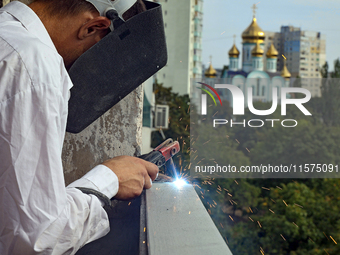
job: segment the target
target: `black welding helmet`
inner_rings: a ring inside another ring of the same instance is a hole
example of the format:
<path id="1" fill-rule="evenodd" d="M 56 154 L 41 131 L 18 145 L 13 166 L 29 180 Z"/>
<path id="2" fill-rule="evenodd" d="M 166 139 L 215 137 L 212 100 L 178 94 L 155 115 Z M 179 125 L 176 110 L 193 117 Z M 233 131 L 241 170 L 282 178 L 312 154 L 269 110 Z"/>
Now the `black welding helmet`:
<path id="1" fill-rule="evenodd" d="M 125 22 L 122 18 L 122 14 L 136 2 L 136 0 L 115 0 L 113 6 L 111 0 L 87 0 L 95 5 L 102 16 L 104 15 L 112 19 L 111 32 L 78 58 L 69 70 L 69 74 L 74 86 L 71 88 L 71 96 L 69 102 L 69 110 L 67 124 L 67 132 L 76 133 L 80 132 L 136 88 L 167 64 L 167 54 L 162 13 L 161 6 L 153 2 L 144 1 L 147 10 L 134 16 Z"/>

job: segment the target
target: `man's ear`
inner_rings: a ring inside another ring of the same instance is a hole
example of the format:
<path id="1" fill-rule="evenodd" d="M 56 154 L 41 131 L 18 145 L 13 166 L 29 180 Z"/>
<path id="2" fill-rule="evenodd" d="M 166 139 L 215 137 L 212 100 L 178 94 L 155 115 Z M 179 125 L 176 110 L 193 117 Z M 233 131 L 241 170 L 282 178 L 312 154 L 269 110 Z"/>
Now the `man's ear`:
<path id="1" fill-rule="evenodd" d="M 99 35 L 103 33 L 103 31 L 108 29 L 111 23 L 111 22 L 108 18 L 101 16 L 97 16 L 99 17 L 96 17 L 83 24 L 80 28 L 78 32 L 78 39 L 82 40 L 87 38 L 91 36 L 95 36 Z"/>

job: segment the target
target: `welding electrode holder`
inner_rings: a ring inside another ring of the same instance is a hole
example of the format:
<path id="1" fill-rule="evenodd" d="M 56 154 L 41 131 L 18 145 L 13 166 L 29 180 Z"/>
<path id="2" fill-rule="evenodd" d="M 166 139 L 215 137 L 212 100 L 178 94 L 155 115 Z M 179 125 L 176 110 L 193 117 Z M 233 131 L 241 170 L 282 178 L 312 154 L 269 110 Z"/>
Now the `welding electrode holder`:
<path id="1" fill-rule="evenodd" d="M 176 154 L 179 152 L 180 148 L 178 141 L 172 142 L 174 141 L 170 138 L 169 138 L 158 146 L 152 151 L 150 153 L 139 156 L 139 158 L 140 158 L 155 164 L 159 167 L 161 167 Z M 87 194 L 96 196 L 97 198 L 103 202 L 103 207 L 108 214 L 109 214 L 112 209 L 113 209 L 111 201 L 106 195 L 96 190 L 88 188 L 80 187 L 75 187 L 84 193 Z"/>
<path id="2" fill-rule="evenodd" d="M 150 153 L 139 156 L 139 158 L 140 158 L 147 161 L 155 164 L 159 167 L 163 166 L 166 163 L 165 158 L 162 154 L 161 152 L 157 151 L 151 151 Z"/>
<path id="3" fill-rule="evenodd" d="M 170 138 L 169 138 L 158 146 L 152 151 L 150 153 L 139 156 L 139 158 L 140 158 L 155 164 L 159 167 L 163 166 L 166 162 L 179 152 L 180 148 L 178 141 L 172 142 L 174 141 Z"/>

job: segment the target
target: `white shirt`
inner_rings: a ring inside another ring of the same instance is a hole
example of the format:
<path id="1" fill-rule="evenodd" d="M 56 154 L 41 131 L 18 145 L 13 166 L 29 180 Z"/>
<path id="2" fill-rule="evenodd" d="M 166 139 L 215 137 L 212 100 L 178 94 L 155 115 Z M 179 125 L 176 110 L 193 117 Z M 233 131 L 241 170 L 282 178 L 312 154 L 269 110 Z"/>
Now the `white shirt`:
<path id="1" fill-rule="evenodd" d="M 74 187 L 80 186 L 96 189 L 111 198 L 118 192 L 118 180 L 116 175 L 102 164 L 96 167 L 83 177 L 65 188 L 61 156 L 66 125 L 69 91 L 72 85 L 61 57 L 57 52 L 44 26 L 36 14 L 27 6 L 19 2 L 11 2 L 0 10 L 0 254 L 73 254 L 83 245 L 107 234 L 109 230 L 108 216 L 102 207 L 99 199 L 92 195 L 86 195 Z"/>

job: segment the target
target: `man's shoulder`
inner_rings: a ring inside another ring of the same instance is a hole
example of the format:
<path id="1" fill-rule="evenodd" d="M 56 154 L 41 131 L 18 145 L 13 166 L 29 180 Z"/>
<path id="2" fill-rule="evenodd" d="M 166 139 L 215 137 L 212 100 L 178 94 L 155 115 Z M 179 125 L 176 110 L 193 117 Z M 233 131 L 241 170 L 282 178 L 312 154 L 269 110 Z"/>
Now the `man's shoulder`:
<path id="1" fill-rule="evenodd" d="M 13 22 L 14 23 L 6 26 L 0 26 L 0 46 L 1 50 L 0 53 L 0 74 L 6 72 L 8 76 L 12 76 L 20 74 L 20 77 L 26 77 L 22 80 L 27 80 L 26 84 L 19 81 L 15 83 L 19 90 L 23 90 L 28 88 L 28 86 L 32 86 L 44 84 L 51 84 L 58 86 L 62 78 L 62 74 L 61 69 L 64 68 L 62 59 L 55 49 L 44 43 L 36 37 L 29 33 L 24 27 L 17 23 Z"/>
<path id="2" fill-rule="evenodd" d="M 44 43 L 36 37 L 30 34 L 25 28 L 21 27 L 12 27 L 8 26 L 1 29 L 0 34 L 0 39 L 3 51 L 0 52 L 0 61 L 5 57 L 12 54 L 20 58 L 25 63 L 30 66 L 38 65 L 42 67 L 46 65 L 59 65 L 62 63 L 62 59 L 56 50 L 56 49 Z"/>

